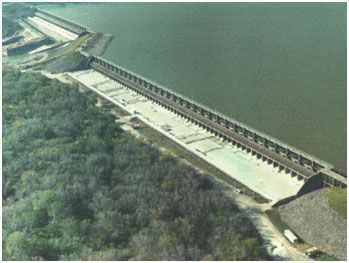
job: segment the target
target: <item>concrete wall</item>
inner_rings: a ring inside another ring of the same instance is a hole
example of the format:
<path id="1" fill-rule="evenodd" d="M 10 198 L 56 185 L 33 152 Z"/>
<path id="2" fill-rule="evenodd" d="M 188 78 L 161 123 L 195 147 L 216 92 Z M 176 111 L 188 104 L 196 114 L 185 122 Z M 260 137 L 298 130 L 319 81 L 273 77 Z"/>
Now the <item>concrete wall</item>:
<path id="1" fill-rule="evenodd" d="M 35 49 L 43 45 L 52 43 L 52 40 L 44 37 L 43 38 L 39 38 L 29 41 L 21 43 L 17 43 L 19 44 L 15 46 L 9 46 L 9 47 L 5 49 L 8 56 L 17 55 L 25 53 Z"/>
<path id="2" fill-rule="evenodd" d="M 180 107 L 185 108 L 186 113 L 181 113 L 184 117 L 188 117 L 188 120 L 199 124 L 200 120 L 193 118 L 193 115 L 200 115 L 210 120 L 212 125 L 206 126 L 213 133 L 223 139 L 229 139 L 221 130 L 227 129 L 236 133 L 236 135 L 241 137 L 245 143 L 233 140 L 233 144 L 237 144 L 244 150 L 255 152 L 256 157 L 262 157 L 272 164 L 278 166 L 283 166 L 284 169 L 289 170 L 292 176 L 301 176 L 306 180 L 320 171 L 331 169 L 333 166 L 308 154 L 287 145 L 250 127 L 225 116 L 193 101 L 188 99 L 183 96 L 168 90 L 144 78 L 139 76 L 134 73 L 124 69 L 98 57 L 89 57 L 89 63 L 96 63 L 102 67 L 101 73 L 103 73 L 103 67 L 107 71 L 111 71 L 114 75 L 118 75 L 130 82 L 131 82 L 145 90 L 139 93 L 154 100 L 154 96 L 148 96 L 149 91 L 154 94 L 160 95 L 163 99 L 155 99 L 158 103 L 162 104 L 170 110 L 175 110 L 164 102 L 169 100 L 176 103 Z M 337 182 L 341 187 L 346 187 L 346 179 L 343 177 L 332 178 L 333 186 L 336 185 L 336 181 L 341 180 L 340 184 Z M 248 145 L 256 145 L 264 149 L 263 153 Z M 218 130 L 212 126 L 217 124 L 221 126 Z M 295 164 L 291 165 L 284 165 L 285 162 L 290 164 L 290 160 Z M 271 160 L 269 155 L 275 156 Z M 188 115 L 187 114 L 188 111 L 193 112 Z M 268 151 L 270 154 L 263 154 Z M 246 139 L 250 140 L 246 143 Z M 295 171 L 294 167 L 298 168 Z"/>
<path id="3" fill-rule="evenodd" d="M 88 28 L 77 24 L 65 19 L 61 18 L 50 13 L 42 10 L 40 9 L 38 9 L 35 15 L 54 24 L 67 30 L 73 33 L 80 35 L 80 34 L 89 30 Z"/>

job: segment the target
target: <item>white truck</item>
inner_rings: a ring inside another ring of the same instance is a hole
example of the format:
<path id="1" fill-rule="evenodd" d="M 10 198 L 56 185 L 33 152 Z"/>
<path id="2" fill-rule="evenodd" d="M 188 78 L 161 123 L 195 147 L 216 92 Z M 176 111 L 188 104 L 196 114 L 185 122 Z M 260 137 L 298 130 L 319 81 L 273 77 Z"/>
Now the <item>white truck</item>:
<path id="1" fill-rule="evenodd" d="M 288 229 L 284 231 L 284 235 L 292 244 L 296 244 L 299 243 L 299 240 L 297 236 L 292 232 Z"/>

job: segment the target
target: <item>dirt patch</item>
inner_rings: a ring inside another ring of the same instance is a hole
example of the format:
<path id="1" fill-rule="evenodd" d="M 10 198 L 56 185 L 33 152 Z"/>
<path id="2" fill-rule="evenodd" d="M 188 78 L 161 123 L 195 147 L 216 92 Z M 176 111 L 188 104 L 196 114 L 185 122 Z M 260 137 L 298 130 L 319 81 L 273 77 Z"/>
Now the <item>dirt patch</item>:
<path id="1" fill-rule="evenodd" d="M 97 56 L 101 56 L 107 48 L 112 40 L 113 39 L 113 35 L 105 33 L 96 33 L 89 41 L 87 45 L 84 50 L 84 51 L 90 55 Z"/>
<path id="2" fill-rule="evenodd" d="M 324 188 L 312 192 L 302 196 L 288 203 L 277 208 L 282 220 L 289 225 L 292 230 L 305 242 L 321 249 L 328 254 L 336 257 L 340 259 L 346 260 L 347 256 L 347 221 L 344 219 L 329 207 L 328 193 L 330 189 Z"/>

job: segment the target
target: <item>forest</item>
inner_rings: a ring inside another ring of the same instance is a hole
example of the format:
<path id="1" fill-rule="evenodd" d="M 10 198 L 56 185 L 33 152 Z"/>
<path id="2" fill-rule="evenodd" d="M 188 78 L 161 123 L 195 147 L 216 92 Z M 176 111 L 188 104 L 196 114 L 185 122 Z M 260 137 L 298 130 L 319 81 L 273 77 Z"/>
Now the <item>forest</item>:
<path id="1" fill-rule="evenodd" d="M 12 36 L 14 34 L 19 31 L 23 29 L 23 28 L 16 20 L 19 18 L 31 16 L 35 13 L 35 9 L 27 6 L 27 5 L 20 3 L 2 3 L 2 37 L 4 38 Z"/>
<path id="2" fill-rule="evenodd" d="M 38 73 L 21 72 L 16 69 L 3 65 L 3 88 L 2 173 L 3 223 L 2 246 L 3 260 L 212 260 L 266 260 L 270 259 L 255 228 L 239 210 L 231 199 L 215 188 L 209 176 L 201 174 L 175 157 L 156 148 L 122 130 L 115 122 L 115 118 L 104 109 L 96 106 L 97 96 L 79 93 L 77 85 L 69 85 L 55 80 L 51 80 Z"/>
<path id="3" fill-rule="evenodd" d="M 3 38 L 9 37 L 16 33 L 17 32 L 23 29 L 23 27 L 18 23 L 11 19 L 6 17 L 2 17 L 2 34 Z"/>

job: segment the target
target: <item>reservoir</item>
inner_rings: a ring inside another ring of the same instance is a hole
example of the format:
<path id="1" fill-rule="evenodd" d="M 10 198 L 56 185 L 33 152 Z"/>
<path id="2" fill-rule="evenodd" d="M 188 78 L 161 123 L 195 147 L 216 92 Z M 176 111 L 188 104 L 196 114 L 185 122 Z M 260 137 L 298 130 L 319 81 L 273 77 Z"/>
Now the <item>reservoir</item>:
<path id="1" fill-rule="evenodd" d="M 285 142 L 335 165 L 336 170 L 346 173 L 346 3 L 77 3 L 73 4 L 42 5 L 43 9 L 88 27 L 95 31 L 112 33 L 115 37 L 102 57 L 184 95 Z"/>

